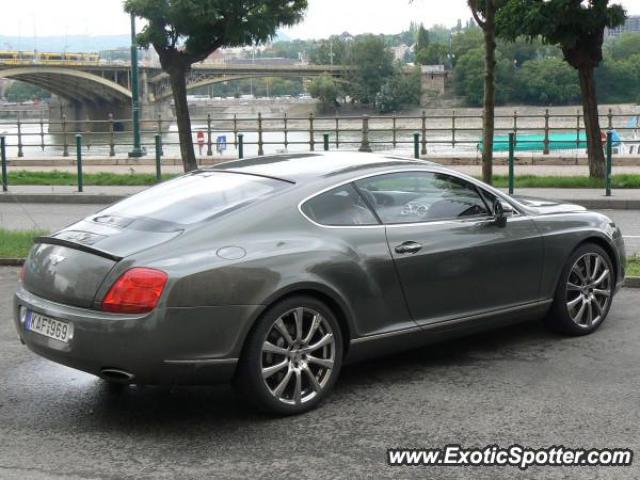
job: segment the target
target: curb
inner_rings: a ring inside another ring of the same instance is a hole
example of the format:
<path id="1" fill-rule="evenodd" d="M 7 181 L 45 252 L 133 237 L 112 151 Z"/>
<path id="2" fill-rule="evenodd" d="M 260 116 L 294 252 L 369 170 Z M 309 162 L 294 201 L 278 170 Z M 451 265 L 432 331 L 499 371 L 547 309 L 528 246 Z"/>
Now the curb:
<path id="1" fill-rule="evenodd" d="M 601 209 L 624 210 L 635 210 L 640 209 L 640 200 L 634 199 L 635 200 L 613 199 L 615 198 L 604 199 L 606 198 L 598 199 L 599 198 L 570 200 L 566 199 L 555 199 L 551 198 L 551 200 L 555 200 L 564 203 L 570 203 L 579 205 L 589 209 Z"/>
<path id="2" fill-rule="evenodd" d="M 22 266 L 24 263 L 25 259 L 23 258 L 0 258 L 0 266 Z"/>
<path id="3" fill-rule="evenodd" d="M 626 277 L 624 281 L 623 286 L 627 288 L 640 288 L 640 277 Z"/>
<path id="4" fill-rule="evenodd" d="M 25 258 L 0 258 L 0 267 L 16 267 L 24 265 Z M 623 287 L 628 288 L 640 288 L 640 277 L 626 277 L 623 283 Z"/>

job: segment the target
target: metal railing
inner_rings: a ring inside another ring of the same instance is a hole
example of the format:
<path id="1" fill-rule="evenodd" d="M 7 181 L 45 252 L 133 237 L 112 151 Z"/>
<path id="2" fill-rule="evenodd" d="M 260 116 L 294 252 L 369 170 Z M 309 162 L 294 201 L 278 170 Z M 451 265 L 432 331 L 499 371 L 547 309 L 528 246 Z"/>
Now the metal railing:
<path id="1" fill-rule="evenodd" d="M 613 133 L 611 129 L 606 133 L 605 152 L 605 193 L 607 197 L 611 196 L 612 186 L 613 144 Z M 515 187 L 515 157 L 516 135 L 511 131 L 508 135 L 508 193 L 513 196 Z M 75 138 L 76 150 L 77 182 L 78 192 L 83 192 L 84 185 L 83 174 L 82 135 L 77 134 Z M 4 136 L 0 136 L 0 160 L 2 189 L 3 193 L 8 191 L 8 180 L 6 146 L 6 140 Z M 162 164 L 163 147 L 160 133 L 156 134 L 154 145 L 156 182 L 162 181 Z M 414 158 L 419 159 L 421 138 L 419 133 L 413 133 Z M 238 143 L 239 157 L 243 159 L 243 134 L 238 134 Z M 330 149 L 329 134 L 325 133 L 323 137 L 323 150 L 327 151 Z"/>
<path id="2" fill-rule="evenodd" d="M 193 140 L 201 157 L 212 157 L 220 146 L 219 137 L 225 137 L 224 145 L 235 148 L 234 157 L 239 153 L 239 134 L 244 135 L 244 153 L 261 155 L 280 151 L 314 151 L 323 145 L 324 135 L 329 135 L 330 149 L 356 149 L 362 151 L 403 149 L 410 151 L 414 142 L 414 134 L 420 134 L 420 155 L 478 154 L 481 150 L 482 116 L 477 114 L 428 114 L 424 110 L 420 115 L 356 116 L 290 116 L 286 115 L 245 117 L 236 115 L 220 119 L 211 115 L 192 118 Z M 52 156 L 68 157 L 76 134 L 83 135 L 83 148 L 96 155 L 111 157 L 127 153 L 133 144 L 130 119 L 86 120 L 71 120 L 64 116 L 57 119 L 25 119 L 20 116 L 14 121 L 0 120 L 0 133 L 6 137 L 7 154 L 13 158 L 23 158 L 26 150 L 35 157 L 48 153 Z M 512 115 L 496 115 L 496 139 L 493 144 L 507 155 L 508 132 L 514 132 L 516 150 L 549 155 L 554 149 L 573 150 L 576 156 L 586 150 L 585 130 L 581 109 L 573 113 L 550 113 L 548 109 L 544 114 L 521 115 L 515 110 Z M 169 155 L 179 156 L 177 131 L 172 126 L 175 120 L 159 117 L 143 121 L 142 143 L 150 152 L 155 147 L 155 134 L 161 135 L 163 144 Z M 609 111 L 601 116 L 601 125 L 608 130 L 614 129 L 622 136 L 636 136 L 625 140 L 630 146 L 628 151 L 617 151 L 618 154 L 640 155 L 640 146 L 636 146 L 639 127 L 629 125 L 629 119 L 640 114 L 620 114 Z M 560 141 L 556 134 L 565 134 Z M 197 132 L 203 132 L 198 140 Z"/>

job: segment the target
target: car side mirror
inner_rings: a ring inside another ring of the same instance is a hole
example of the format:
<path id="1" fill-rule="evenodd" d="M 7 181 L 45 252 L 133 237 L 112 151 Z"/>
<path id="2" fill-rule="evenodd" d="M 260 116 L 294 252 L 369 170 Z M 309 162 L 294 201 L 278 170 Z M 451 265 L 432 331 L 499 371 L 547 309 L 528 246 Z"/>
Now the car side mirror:
<path id="1" fill-rule="evenodd" d="M 514 211 L 513 207 L 508 203 L 497 198 L 494 202 L 493 209 L 495 224 L 499 227 L 505 227 L 507 222 L 507 218 L 513 215 Z"/>

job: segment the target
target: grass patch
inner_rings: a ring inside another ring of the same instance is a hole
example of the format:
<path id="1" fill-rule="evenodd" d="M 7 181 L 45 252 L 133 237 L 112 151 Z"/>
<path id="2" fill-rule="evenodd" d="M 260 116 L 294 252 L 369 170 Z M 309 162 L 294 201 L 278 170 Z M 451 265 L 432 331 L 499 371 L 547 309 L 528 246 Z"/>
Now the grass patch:
<path id="1" fill-rule="evenodd" d="M 627 258 L 627 267 L 626 274 L 627 276 L 640 277 L 640 256 L 636 256 Z"/>
<path id="2" fill-rule="evenodd" d="M 583 188 L 604 189 L 604 181 L 586 176 L 544 176 L 522 175 L 516 177 L 515 188 Z M 17 170 L 9 172 L 8 181 L 10 185 L 49 185 L 72 186 L 78 185 L 76 173 L 59 171 L 31 171 Z M 120 174 L 105 172 L 84 174 L 84 184 L 96 186 L 148 186 L 156 183 L 155 174 L 141 173 Z M 612 189 L 623 189 L 640 188 L 640 174 L 623 174 L 612 176 Z M 495 187 L 508 188 L 508 176 L 496 175 L 493 181 Z M 178 174 L 164 174 L 161 179 L 166 180 L 179 176 Z"/>
<path id="3" fill-rule="evenodd" d="M 74 173 L 55 170 L 53 171 L 35 171 L 15 170 L 8 173 L 8 185 L 46 185 L 73 186 L 77 185 L 77 175 Z M 156 178 L 155 174 L 138 173 L 122 174 L 118 174 L 106 172 L 101 172 L 97 173 L 84 173 L 83 180 L 85 185 L 104 186 L 141 186 L 152 185 L 156 183 Z M 177 174 L 166 174 L 161 176 L 163 180 L 174 178 Z"/>
<path id="4" fill-rule="evenodd" d="M 604 180 L 594 179 L 587 176 L 548 176 L 516 175 L 515 182 L 515 188 L 585 188 L 604 189 L 605 185 Z M 622 174 L 611 176 L 612 189 L 625 189 L 640 188 L 640 175 L 636 174 Z M 508 188 L 508 176 L 493 176 L 493 185 L 500 188 Z"/>
<path id="5" fill-rule="evenodd" d="M 38 230 L 16 231 L 0 228 L 0 258 L 21 258 L 26 257 L 33 243 L 34 238 L 47 234 L 48 232 L 44 230 Z"/>

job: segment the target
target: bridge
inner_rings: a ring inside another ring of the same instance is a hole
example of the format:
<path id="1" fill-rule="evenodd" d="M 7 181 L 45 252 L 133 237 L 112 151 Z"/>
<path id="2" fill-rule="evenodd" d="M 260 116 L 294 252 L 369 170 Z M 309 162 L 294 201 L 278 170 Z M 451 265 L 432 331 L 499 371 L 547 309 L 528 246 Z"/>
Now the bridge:
<path id="1" fill-rule="evenodd" d="M 64 116 L 71 122 L 84 123 L 89 120 L 127 119 L 131 118 L 131 66 L 125 63 L 106 63 L 96 58 L 90 61 L 49 60 L 38 57 L 28 59 L 1 55 L 7 52 L 0 52 L 0 78 L 11 78 L 39 86 L 57 96 L 50 104 L 49 118 L 59 120 Z M 270 65 L 258 63 L 245 64 L 195 64 L 187 76 L 187 90 L 203 87 L 216 83 L 250 78 L 271 77 L 315 77 L 326 73 L 335 77 L 344 77 L 350 67 L 341 65 Z M 142 120 L 152 121 L 159 115 L 170 116 L 171 89 L 168 75 L 157 65 L 143 65 L 139 66 L 140 76 L 140 97 L 142 109 Z M 433 71 L 423 67 L 422 78 L 423 103 L 430 97 L 443 93 L 447 74 L 444 70 Z M 407 67 L 407 73 L 412 72 L 412 68 Z"/>
<path id="2" fill-rule="evenodd" d="M 83 122 L 87 120 L 107 120 L 111 114 L 115 119 L 128 119 L 131 115 L 131 66 L 124 63 L 102 63 L 98 61 L 85 61 L 71 62 L 4 59 L 0 58 L 0 78 L 10 78 L 39 86 L 58 97 L 50 108 L 50 118 L 58 118 L 65 115 L 69 121 Z M 326 73 L 336 77 L 343 77 L 349 67 L 332 65 L 267 65 L 259 64 L 195 64 L 187 76 L 187 91 L 215 83 L 249 78 L 272 77 L 315 77 Z M 159 66 L 140 65 L 140 91 L 143 119 L 152 120 L 169 109 L 171 94 L 169 78 Z"/>

